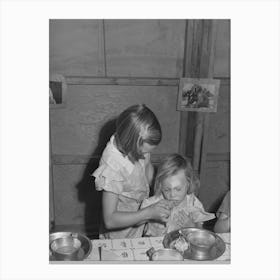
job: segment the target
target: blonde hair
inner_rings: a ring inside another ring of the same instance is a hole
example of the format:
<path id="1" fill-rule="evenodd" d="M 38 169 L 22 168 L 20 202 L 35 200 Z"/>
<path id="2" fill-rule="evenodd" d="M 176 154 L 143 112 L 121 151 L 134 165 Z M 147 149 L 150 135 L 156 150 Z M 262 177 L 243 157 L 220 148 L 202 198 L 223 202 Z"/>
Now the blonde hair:
<path id="1" fill-rule="evenodd" d="M 158 168 L 157 174 L 155 180 L 154 195 L 159 196 L 162 192 L 162 184 L 165 179 L 176 174 L 177 173 L 181 170 L 184 170 L 186 178 L 189 183 L 189 187 L 187 193 L 190 194 L 196 192 L 200 186 L 200 183 L 198 178 L 194 173 L 192 166 L 189 159 L 182 156 L 178 154 L 174 153 L 167 156 L 163 159 Z"/>
<path id="2" fill-rule="evenodd" d="M 152 111 L 144 104 L 131 106 L 121 113 L 117 120 L 115 137 L 118 150 L 130 159 L 133 163 L 139 160 L 144 158 L 140 151 L 140 147 L 145 143 L 152 145 L 158 145 L 162 139 L 161 127 L 156 117 Z"/>

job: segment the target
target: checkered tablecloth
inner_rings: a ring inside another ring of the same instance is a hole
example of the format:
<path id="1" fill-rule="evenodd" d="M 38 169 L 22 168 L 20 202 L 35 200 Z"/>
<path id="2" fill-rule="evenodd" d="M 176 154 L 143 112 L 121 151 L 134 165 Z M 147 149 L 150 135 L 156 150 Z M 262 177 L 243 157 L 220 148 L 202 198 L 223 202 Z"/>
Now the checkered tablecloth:
<path id="1" fill-rule="evenodd" d="M 158 249 L 163 248 L 162 241 L 164 237 L 142 237 L 144 238 L 126 239 L 119 239 L 91 240 L 92 244 L 92 250 L 89 256 L 84 260 L 87 261 L 149 261 L 148 257 L 146 253 L 151 247 Z M 230 233 L 224 233 L 222 234 L 218 234 L 224 241 L 226 245 L 226 249 L 223 255 L 216 259 L 210 262 L 230 262 Z M 185 260 L 185 262 L 193 263 L 198 261 Z"/>

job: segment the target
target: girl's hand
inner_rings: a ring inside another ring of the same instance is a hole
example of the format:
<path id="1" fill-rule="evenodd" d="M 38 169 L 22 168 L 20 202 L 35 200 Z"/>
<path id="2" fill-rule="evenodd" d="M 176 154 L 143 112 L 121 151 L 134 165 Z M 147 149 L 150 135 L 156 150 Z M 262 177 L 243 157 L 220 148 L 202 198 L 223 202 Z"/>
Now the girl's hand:
<path id="1" fill-rule="evenodd" d="M 159 220 L 163 222 L 167 222 L 168 218 L 169 218 L 171 209 L 170 202 L 166 200 L 163 199 L 158 202 L 147 207 L 149 210 L 150 215 L 150 219 L 155 220 Z"/>

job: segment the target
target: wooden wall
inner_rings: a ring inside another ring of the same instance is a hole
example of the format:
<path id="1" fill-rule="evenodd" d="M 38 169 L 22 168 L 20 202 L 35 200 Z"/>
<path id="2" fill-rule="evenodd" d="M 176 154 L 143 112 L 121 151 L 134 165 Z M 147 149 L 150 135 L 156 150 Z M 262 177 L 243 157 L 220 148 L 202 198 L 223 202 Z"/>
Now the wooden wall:
<path id="1" fill-rule="evenodd" d="M 180 114 L 175 110 L 169 110 L 170 107 L 176 108 L 177 90 L 177 86 L 132 86 L 126 85 L 122 86 L 112 85 L 68 85 L 67 100 L 67 108 L 60 110 L 51 110 L 52 146 L 52 154 L 79 155 L 90 155 L 97 146 L 100 140 L 99 135 L 100 130 L 109 122 L 117 117 L 119 113 L 132 104 L 143 103 L 147 104 L 154 112 L 162 122 L 163 135 L 173 135 L 173 137 L 164 137 L 161 143 L 156 149 L 154 153 L 160 153 L 171 152 L 178 149 L 178 136 Z M 97 151 L 93 155 L 100 155 L 101 151 Z M 168 116 L 165 114 L 169 111 Z"/>
<path id="2" fill-rule="evenodd" d="M 102 21 L 92 20 L 50 20 L 50 26 L 49 30 L 50 38 L 50 46 L 49 50 L 50 60 L 50 73 L 59 73 L 66 76 L 73 75 L 83 76 L 94 75 L 92 76 L 100 75 L 104 75 L 104 59 L 103 40 L 101 36 L 103 29 Z"/>
<path id="3" fill-rule="evenodd" d="M 184 51 L 185 25 L 185 20 L 74 20 L 50 20 L 50 72 L 58 72 L 67 76 L 87 76 L 130 77 L 161 77 L 172 78 L 181 76 L 182 72 Z"/>
<path id="4" fill-rule="evenodd" d="M 184 75 L 186 48 L 186 31 L 187 21 L 183 20 L 50 20 L 50 73 L 58 73 L 66 76 L 67 86 L 67 105 L 63 108 L 50 108 L 50 122 L 51 180 L 50 219 L 54 221 L 56 231 L 61 227 L 68 226 L 72 229 L 76 228 L 82 231 L 95 232 L 99 221 L 100 196 L 94 189 L 94 183 L 90 175 L 97 166 L 99 157 L 107 141 L 114 130 L 114 120 L 123 109 L 132 104 L 145 103 L 153 110 L 158 117 L 163 129 L 163 140 L 154 153 L 152 158 L 155 164 L 164 153 L 180 151 L 185 138 L 180 131 L 185 118 L 176 109 L 179 78 Z M 215 76 L 222 79 L 218 112 L 210 115 L 209 132 L 209 139 L 206 174 L 209 179 L 200 195 L 207 209 L 211 209 L 229 186 L 229 102 L 230 94 L 229 49 L 229 21 L 218 19 L 215 55 L 213 64 Z"/>
<path id="5" fill-rule="evenodd" d="M 217 113 L 213 114 L 210 114 L 208 132 L 207 151 L 204 168 L 204 179 L 201 186 L 201 190 L 199 196 L 200 199 L 203 203 L 206 209 L 210 211 L 216 211 L 225 194 L 230 187 L 230 80 L 226 78 L 221 79 L 220 94 Z"/>
<path id="6" fill-rule="evenodd" d="M 208 132 L 207 151 L 205 171 L 205 177 L 203 189 L 200 193 L 200 198 L 206 208 L 210 211 L 216 211 L 225 194 L 230 188 L 230 93 L 230 27 L 230 20 L 217 20 L 217 29 L 213 65 L 213 78 L 217 78 L 221 80 L 218 105 L 218 109 L 216 113 L 210 114 Z"/>

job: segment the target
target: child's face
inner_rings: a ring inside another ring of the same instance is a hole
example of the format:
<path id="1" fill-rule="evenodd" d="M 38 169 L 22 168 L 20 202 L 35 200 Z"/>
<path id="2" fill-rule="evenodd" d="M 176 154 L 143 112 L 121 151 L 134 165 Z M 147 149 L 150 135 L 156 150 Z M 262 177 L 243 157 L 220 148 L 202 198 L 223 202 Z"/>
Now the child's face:
<path id="1" fill-rule="evenodd" d="M 151 152 L 156 146 L 155 145 L 151 145 L 147 143 L 143 143 L 143 145 L 139 148 L 141 153 L 144 155 Z"/>
<path id="2" fill-rule="evenodd" d="M 189 185 L 189 183 L 186 178 L 184 170 L 181 170 L 172 176 L 165 179 L 162 183 L 162 192 L 165 199 L 170 200 L 175 202 L 179 202 L 183 200 L 186 196 Z"/>

